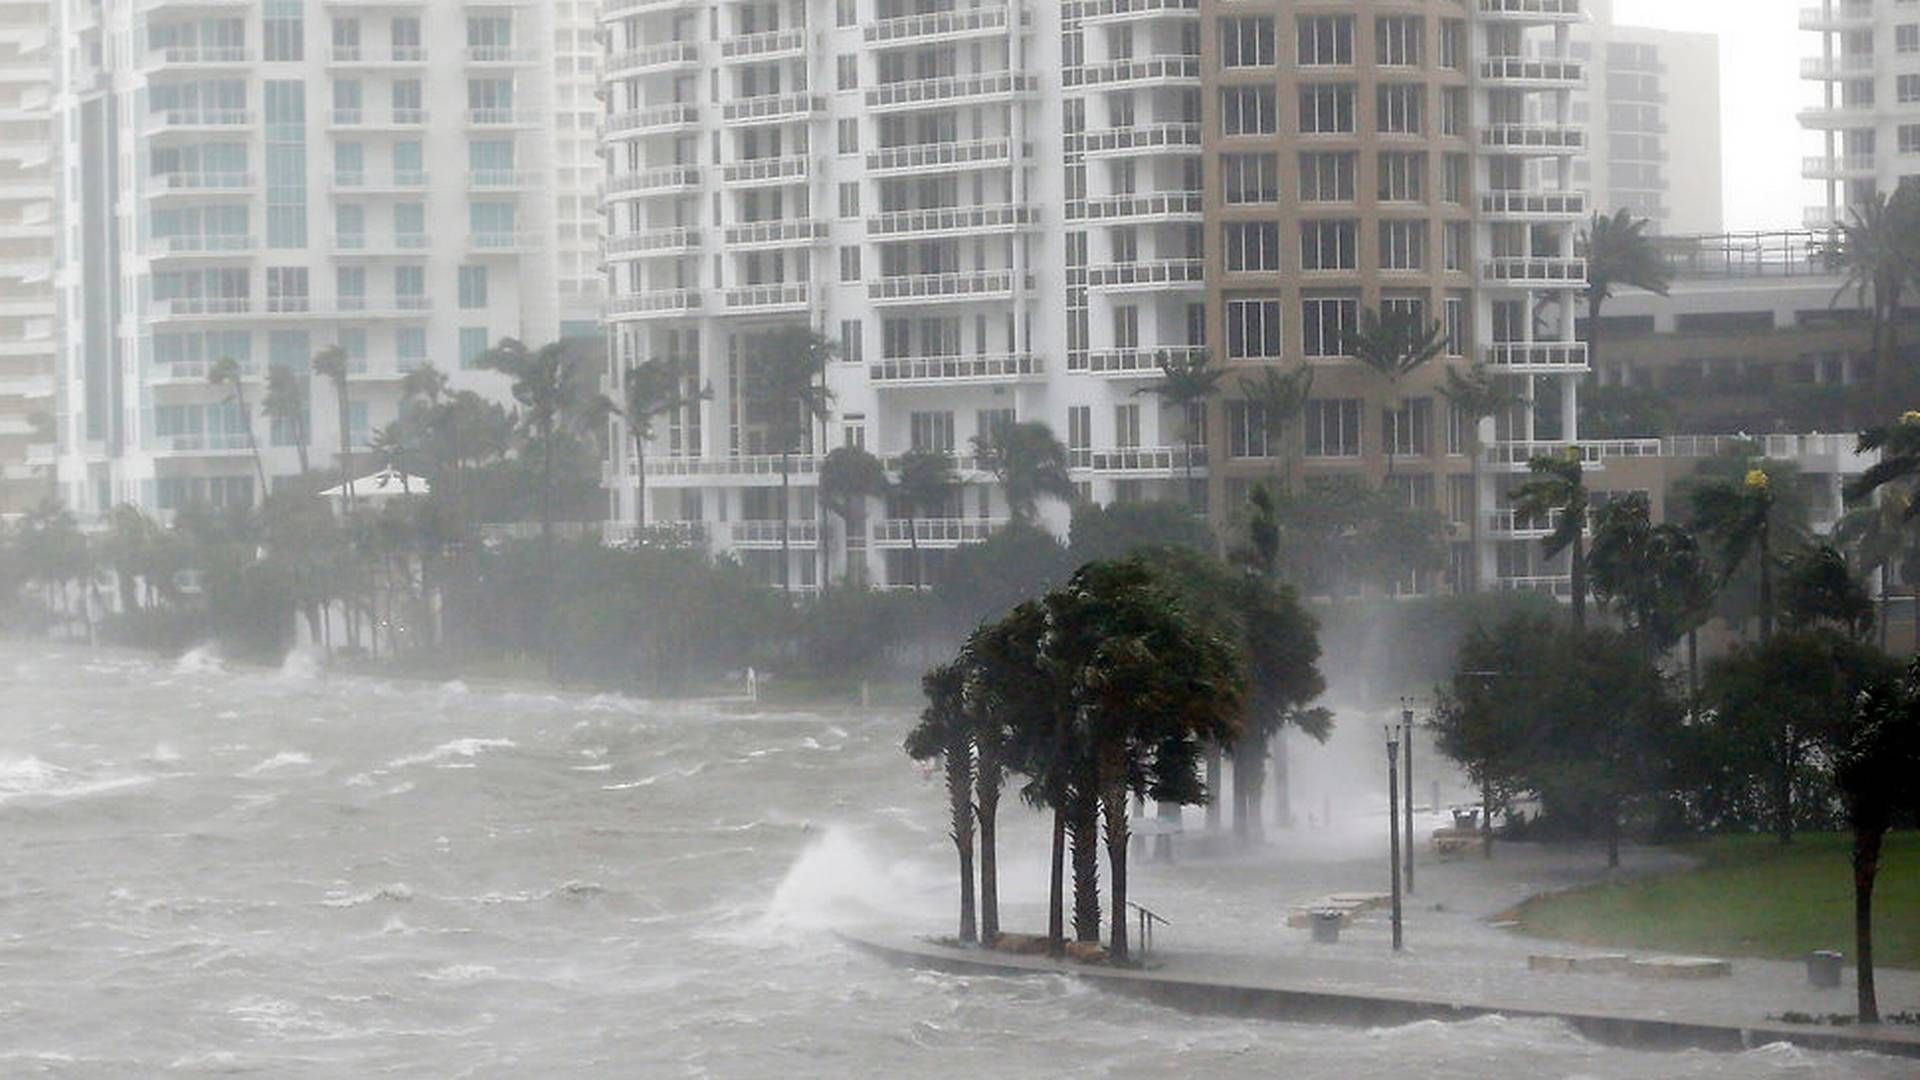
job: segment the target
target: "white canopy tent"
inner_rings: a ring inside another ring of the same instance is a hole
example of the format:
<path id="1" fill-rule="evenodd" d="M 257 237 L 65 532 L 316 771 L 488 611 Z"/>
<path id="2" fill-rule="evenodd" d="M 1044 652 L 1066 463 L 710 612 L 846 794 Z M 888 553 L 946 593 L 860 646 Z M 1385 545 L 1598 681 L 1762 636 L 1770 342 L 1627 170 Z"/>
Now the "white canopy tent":
<path id="1" fill-rule="evenodd" d="M 397 499 L 427 496 L 431 494 L 431 485 L 425 478 L 388 467 L 367 476 L 351 481 L 352 496 L 357 502 L 362 500 L 374 506 L 380 506 Z M 322 491 L 320 495 L 334 503 L 336 510 L 344 508 L 348 497 L 348 484 L 343 484 Z"/>

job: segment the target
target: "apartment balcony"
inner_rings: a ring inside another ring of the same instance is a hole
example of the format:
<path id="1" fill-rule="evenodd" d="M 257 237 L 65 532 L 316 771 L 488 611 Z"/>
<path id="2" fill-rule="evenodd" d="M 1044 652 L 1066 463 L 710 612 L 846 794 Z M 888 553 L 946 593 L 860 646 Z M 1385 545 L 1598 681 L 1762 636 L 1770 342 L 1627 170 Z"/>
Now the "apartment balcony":
<path id="1" fill-rule="evenodd" d="M 1067 68 L 1063 73 L 1063 85 L 1067 87 L 1138 87 L 1158 85 L 1188 86 L 1199 81 L 1201 62 L 1197 55 L 1171 54 L 1144 58 L 1115 60 Z"/>
<path id="2" fill-rule="evenodd" d="M 650 168 L 639 172 L 616 174 L 606 179 L 603 198 L 609 201 L 624 198 L 641 198 L 657 195 L 674 195 L 698 191 L 702 182 L 701 167 L 692 165 L 673 165 Z"/>
<path id="3" fill-rule="evenodd" d="M 1527 516 L 1509 508 L 1489 511 L 1483 516 L 1485 538 L 1498 540 L 1509 539 L 1537 539 L 1547 536 L 1558 528 L 1565 515 L 1563 511 L 1556 509 L 1543 516 Z"/>
<path id="4" fill-rule="evenodd" d="M 1581 443 L 1504 441 L 1485 447 L 1482 454 L 1483 463 L 1504 471 L 1527 472 L 1531 461 L 1539 457 L 1563 458 L 1576 450 L 1584 469 L 1601 469 L 1607 460 L 1658 457 L 1662 455 L 1662 441 L 1656 438 L 1644 439 L 1589 440 Z"/>
<path id="5" fill-rule="evenodd" d="M 494 68 L 505 68 L 533 66 L 539 62 L 539 51 L 533 48 L 508 45 L 471 45 L 464 48 L 463 58 L 467 67 Z"/>
<path id="6" fill-rule="evenodd" d="M 1483 59 L 1478 69 L 1481 82 L 1493 88 L 1527 90 L 1570 90 L 1582 88 L 1585 83 L 1584 67 L 1578 60 L 1552 58 L 1541 59 L 1508 56 Z"/>
<path id="7" fill-rule="evenodd" d="M 876 522 L 872 528 L 871 545 L 878 549 L 949 549 L 968 544 L 980 543 L 1006 528 L 1009 522 L 1006 518 L 918 518 L 914 519 L 889 519 Z"/>
<path id="8" fill-rule="evenodd" d="M 1006 1 L 985 6 L 878 20 L 866 23 L 863 30 L 865 44 L 875 48 L 916 46 L 981 37 L 1004 36 L 1009 22 L 1010 11 Z M 1020 13 L 1022 26 L 1028 22 L 1024 10 Z"/>
<path id="9" fill-rule="evenodd" d="M 1584 221 L 1588 214 L 1586 193 L 1581 191 L 1549 192 L 1505 191 L 1482 192 L 1480 203 L 1482 216 L 1495 221 L 1540 222 Z"/>
<path id="10" fill-rule="evenodd" d="M 1484 361 L 1491 369 L 1510 374 L 1547 374 L 1584 373 L 1589 370 L 1589 348 L 1585 342 L 1505 342 L 1484 346 L 1481 353 Z"/>
<path id="11" fill-rule="evenodd" d="M 1015 273 L 1010 269 L 905 274 L 884 277 L 868 282 L 869 300 L 876 304 L 900 304 L 954 302 L 1011 298 L 1014 289 Z M 1029 277 L 1024 284 L 1031 289 L 1033 281 Z"/>
<path id="12" fill-rule="evenodd" d="M 804 313 L 807 309 L 810 297 L 810 286 L 804 282 L 790 282 L 741 286 L 725 290 L 725 304 L 729 312 L 756 314 Z"/>
<path id="13" fill-rule="evenodd" d="M 383 48 L 336 45 L 330 48 L 326 63 L 329 68 L 344 69 L 371 69 L 408 68 L 426 65 L 429 51 L 423 46 L 390 46 Z"/>
<path id="14" fill-rule="evenodd" d="M 155 363 L 148 370 L 145 382 L 154 387 L 207 386 L 213 365 L 212 361 L 182 361 L 169 363 Z M 251 364 L 242 364 L 239 369 L 242 379 L 251 382 L 259 381 L 261 374 L 259 369 Z"/>
<path id="15" fill-rule="evenodd" d="M 1140 194 L 1116 195 L 1068 203 L 1067 211 L 1069 219 L 1077 218 L 1091 222 L 1134 223 L 1184 223 L 1201 221 L 1205 198 L 1201 191 L 1171 191 Z"/>
<path id="16" fill-rule="evenodd" d="M 651 229 L 627 235 L 606 237 L 602 246 L 607 260 L 615 260 L 689 254 L 698 250 L 702 242 L 702 230 L 697 228 L 672 227 Z"/>
<path id="17" fill-rule="evenodd" d="M 602 0 L 598 7 L 598 18 L 601 23 L 613 22 L 635 15 L 655 11 L 665 11 L 704 6 L 704 0 Z"/>
<path id="18" fill-rule="evenodd" d="M 1491 259 L 1483 264 L 1483 279 L 1490 283 L 1498 283 L 1519 287 L 1566 288 L 1586 286 L 1587 262 L 1583 257 L 1500 257 Z"/>
<path id="19" fill-rule="evenodd" d="M 542 175 L 538 172 L 509 169 L 484 169 L 469 171 L 466 175 L 466 186 L 468 191 L 476 193 L 499 194 L 534 190 L 541 185 Z"/>
<path id="20" fill-rule="evenodd" d="M 1161 19 L 1197 20 L 1200 15 L 1200 0 L 1076 0 L 1069 0 L 1069 10 L 1077 6 L 1082 25 L 1091 25 Z"/>
<path id="21" fill-rule="evenodd" d="M 1157 153 L 1198 154 L 1202 144 L 1201 124 L 1197 123 L 1169 122 L 1132 127 L 1103 129 L 1087 132 L 1080 137 L 1084 153 L 1090 157 L 1114 156 L 1125 157 Z"/>
<path id="22" fill-rule="evenodd" d="M 824 95 L 807 92 L 767 95 L 736 100 L 722 103 L 722 122 L 730 126 L 766 125 L 807 120 L 826 110 L 826 99 Z"/>
<path id="23" fill-rule="evenodd" d="M 431 245 L 428 235 L 421 233 L 394 234 L 385 236 L 370 236 L 364 232 L 337 233 L 332 237 L 331 251 L 338 258 L 419 260 Z"/>
<path id="24" fill-rule="evenodd" d="M 1105 449 L 1078 449 L 1069 451 L 1070 468 L 1088 471 L 1096 475 L 1121 478 L 1152 479 L 1185 478 L 1190 462 L 1195 477 L 1204 476 L 1207 462 L 1205 446 L 1188 448 L 1183 446 L 1161 447 L 1128 447 Z"/>
<path id="25" fill-rule="evenodd" d="M 150 259 L 158 260 L 201 259 L 230 259 L 243 258 L 257 253 L 259 246 L 258 239 L 251 235 L 221 234 L 187 234 L 151 238 L 148 254 Z"/>
<path id="26" fill-rule="evenodd" d="M 149 307 L 149 318 L 156 320 L 183 320 L 216 319 L 250 316 L 255 309 L 249 297 L 191 297 L 152 300 Z"/>
<path id="27" fill-rule="evenodd" d="M 713 485 L 768 486 L 781 484 L 783 463 L 781 455 L 762 454 L 727 457 L 701 457 L 649 456 L 645 464 L 645 471 L 650 484 L 665 486 L 700 486 Z M 787 456 L 785 463 L 786 478 L 794 484 L 812 484 L 817 473 L 820 459 L 805 453 L 795 453 Z"/>
<path id="28" fill-rule="evenodd" d="M 1871 179 L 1877 175 L 1877 158 L 1873 153 L 1813 156 L 1803 158 L 1802 176 L 1806 179 L 1827 180 Z"/>
<path id="29" fill-rule="evenodd" d="M 1156 378 L 1162 375 L 1161 364 L 1162 357 L 1173 363 L 1198 361 L 1208 350 L 1203 345 L 1168 345 L 1164 346 L 1097 349 L 1068 355 L 1068 371 L 1112 378 Z"/>
<path id="30" fill-rule="evenodd" d="M 257 174 L 246 172 L 171 172 L 148 175 L 142 179 L 144 196 L 156 200 L 174 197 L 199 199 L 228 197 L 251 198 L 259 193 L 259 179 Z"/>
<path id="31" fill-rule="evenodd" d="M 329 189 L 333 194 L 349 196 L 357 198 L 384 195 L 418 197 L 429 187 L 429 175 L 424 171 L 400 172 L 376 175 L 363 172 L 337 171 L 329 176 Z"/>
<path id="32" fill-rule="evenodd" d="M 1555 23 L 1573 24 L 1584 20 L 1582 0 L 1478 0 L 1477 8 L 1482 19 L 1491 22 L 1528 25 Z"/>
<path id="33" fill-rule="evenodd" d="M 782 157 L 766 157 L 726 163 L 721 166 L 722 185 L 733 187 L 783 186 L 807 182 L 810 170 L 810 159 L 805 156 L 786 156 Z"/>
<path id="34" fill-rule="evenodd" d="M 888 358 L 868 364 L 869 381 L 880 389 L 970 385 L 999 385 L 1013 383 L 1043 381 L 1045 377 L 1045 358 L 1031 353 Z"/>
<path id="35" fill-rule="evenodd" d="M 1536 593 L 1567 601 L 1572 595 L 1571 577 L 1567 575 L 1528 575 L 1497 578 L 1493 583 L 1495 591 Z"/>
<path id="36" fill-rule="evenodd" d="M 467 248 L 471 257 L 503 257 L 530 254 L 540 249 L 543 237 L 537 232 L 516 230 L 512 231 L 491 231 L 470 233 L 467 239 Z"/>
<path id="37" fill-rule="evenodd" d="M 195 46 L 184 45 L 149 50 L 141 66 L 149 75 L 171 72 L 210 72 L 231 69 L 250 69 L 257 60 L 254 51 L 244 46 L 200 45 Z"/>
<path id="38" fill-rule="evenodd" d="M 1871 29 L 1875 26 L 1876 17 L 1871 4 L 1858 4 L 1850 2 L 1834 2 L 1826 5 L 1802 8 L 1799 17 L 1799 26 L 1802 30 L 1820 32 L 1839 32 Z"/>
<path id="39" fill-rule="evenodd" d="M 1001 167 L 1009 162 L 1013 143 L 1010 138 L 987 138 L 963 141 L 921 143 L 880 149 L 866 153 L 866 163 L 869 173 L 883 175 L 905 175 L 919 173 L 964 171 L 968 169 Z"/>
<path id="40" fill-rule="evenodd" d="M 1842 53 L 1832 56 L 1804 57 L 1801 62 L 1801 78 L 1814 81 L 1839 81 L 1851 78 L 1872 76 L 1875 69 L 1875 55 L 1870 53 Z"/>
<path id="41" fill-rule="evenodd" d="M 537 129 L 545 127 L 549 118 L 540 111 L 510 107 L 482 107 L 465 109 L 465 119 L 468 127 L 478 129 Z"/>
<path id="42" fill-rule="evenodd" d="M 236 130 L 253 126 L 257 115 L 245 108 L 181 108 L 155 110 L 146 116 L 144 129 L 147 136 L 229 134 Z"/>
<path id="43" fill-rule="evenodd" d="M 801 57 L 805 52 L 807 37 L 804 26 L 729 37 L 720 41 L 721 61 L 728 63 L 760 62 Z"/>
<path id="44" fill-rule="evenodd" d="M 787 248 L 825 242 L 828 232 L 828 223 L 815 219 L 791 219 L 787 220 L 763 221 L 730 226 L 724 230 L 724 246 L 729 249 L 740 250 Z"/>
<path id="45" fill-rule="evenodd" d="M 1483 150 L 1490 153 L 1524 156 L 1563 156 L 1579 153 L 1586 148 L 1586 132 L 1583 127 L 1572 125 L 1541 124 L 1495 123 L 1481 129 L 1481 145 Z"/>
<path id="46" fill-rule="evenodd" d="M 693 289 L 657 289 L 634 295 L 610 297 L 605 304 L 609 321 L 633 321 L 661 318 L 679 318 L 699 315 L 702 305 L 702 291 Z"/>
<path id="47" fill-rule="evenodd" d="M 1800 110 L 1795 114 L 1800 126 L 1808 130 L 1825 131 L 1871 126 L 1880 112 L 1879 106 L 1868 104 L 1818 106 Z"/>
<path id="48" fill-rule="evenodd" d="M 612 114 L 606 119 L 604 133 L 610 137 L 629 135 L 664 133 L 698 128 L 701 120 L 700 106 L 689 103 L 668 103 Z"/>
<path id="49" fill-rule="evenodd" d="M 947 236 L 1013 232 L 1039 224 L 1040 212 L 1037 207 L 1021 204 L 1002 204 L 983 206 L 935 208 L 897 211 L 870 216 L 867 220 L 867 232 L 870 239 L 917 239 Z"/>
<path id="50" fill-rule="evenodd" d="M 614 55 L 605 60 L 601 77 L 610 81 L 656 73 L 698 68 L 703 61 L 700 43 L 692 41 L 668 41 Z"/>
<path id="51" fill-rule="evenodd" d="M 720 523 L 720 527 L 726 536 L 726 543 L 733 548 L 779 549 L 785 547 L 816 547 L 819 542 L 819 527 L 815 520 L 790 520 L 784 524 L 777 520 L 748 520 Z"/>
<path id="52" fill-rule="evenodd" d="M 1116 290 L 1155 289 L 1173 287 L 1203 288 L 1205 283 L 1204 260 L 1196 258 L 1166 258 L 1095 266 L 1088 269 L 1088 287 Z"/>
<path id="53" fill-rule="evenodd" d="M 1039 87 L 1038 77 L 1029 74 L 1010 72 L 994 72 L 973 75 L 906 80 L 867 89 L 865 96 L 867 108 L 874 111 L 903 111 L 953 105 L 967 105 L 1012 100 L 1018 96 L 1034 93 Z"/>
<path id="54" fill-rule="evenodd" d="M 245 431 L 225 433 L 203 433 L 149 436 L 146 442 L 147 449 L 156 456 L 167 457 L 199 456 L 204 457 L 232 457 L 249 455 L 252 451 L 252 445 Z"/>

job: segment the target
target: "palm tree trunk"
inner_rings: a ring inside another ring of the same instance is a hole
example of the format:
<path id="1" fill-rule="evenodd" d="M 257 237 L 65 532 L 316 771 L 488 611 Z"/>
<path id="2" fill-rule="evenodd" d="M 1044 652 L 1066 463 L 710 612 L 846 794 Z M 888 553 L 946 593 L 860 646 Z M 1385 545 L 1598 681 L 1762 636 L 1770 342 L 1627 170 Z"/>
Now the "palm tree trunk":
<path id="1" fill-rule="evenodd" d="M 334 388 L 336 397 L 336 416 L 339 440 L 337 456 L 345 490 L 347 507 L 352 510 L 356 496 L 350 447 L 351 435 L 350 406 L 344 372 L 341 378 L 335 382 Z"/>
<path id="2" fill-rule="evenodd" d="M 1049 916 L 1048 929 L 1049 954 L 1056 957 L 1064 955 L 1064 892 L 1066 807 L 1062 803 L 1053 807 L 1052 840 L 1050 864 Z"/>
<path id="3" fill-rule="evenodd" d="M 779 579 L 784 592 L 790 597 L 792 592 L 791 569 L 791 547 L 789 531 L 790 461 L 790 449 L 783 448 L 781 455 L 781 490 L 779 522 L 781 533 L 781 561 Z"/>
<path id="4" fill-rule="evenodd" d="M 919 593 L 924 587 L 924 569 L 922 561 L 922 556 L 917 539 L 917 516 L 910 505 L 908 511 L 907 519 L 909 527 L 911 558 L 914 566 L 913 573 L 913 580 L 914 590 Z"/>
<path id="5" fill-rule="evenodd" d="M 1247 771 L 1245 799 L 1249 841 L 1256 845 L 1265 842 L 1265 824 L 1262 812 L 1266 782 L 1266 768 L 1275 739 L 1265 737 L 1251 740 L 1250 765 Z"/>
<path id="6" fill-rule="evenodd" d="M 1205 769 L 1207 796 L 1205 823 L 1208 831 L 1217 831 L 1221 825 L 1220 793 L 1222 785 L 1222 752 L 1218 743 L 1209 741 L 1205 751 Z"/>
<path id="7" fill-rule="evenodd" d="M 1072 851 L 1074 898 L 1074 935 L 1077 942 L 1097 942 L 1100 936 L 1099 855 L 1099 821 L 1100 797 L 1084 783 L 1071 799 L 1071 810 L 1068 822 Z"/>
<path id="8" fill-rule="evenodd" d="M 1584 531 L 1582 527 L 1582 531 L 1576 532 L 1572 544 L 1571 574 L 1572 608 L 1573 617 L 1576 628 L 1584 629 L 1586 625 L 1586 565 Z"/>
<path id="9" fill-rule="evenodd" d="M 1617 869 L 1620 864 L 1620 809 L 1616 800 L 1610 798 L 1607 803 L 1606 817 L 1608 869 Z"/>
<path id="10" fill-rule="evenodd" d="M 636 433 L 634 441 L 635 445 L 636 496 L 635 513 L 636 523 L 641 529 L 645 528 L 648 522 L 646 502 L 645 447 L 643 439 Z"/>
<path id="11" fill-rule="evenodd" d="M 1289 749 L 1286 732 L 1281 729 L 1268 742 L 1268 754 L 1272 767 L 1275 792 L 1275 810 L 1274 823 L 1283 829 L 1290 829 L 1294 823 L 1291 811 L 1291 797 Z"/>
<path id="12" fill-rule="evenodd" d="M 978 760 L 975 779 L 977 805 L 975 809 L 980 845 L 980 933 L 982 942 L 991 946 L 999 937 L 996 836 L 997 832 L 997 809 L 1000 796 L 999 766 L 996 755 L 983 748 Z"/>
<path id="13" fill-rule="evenodd" d="M 1470 537 L 1469 586 L 1473 593 L 1481 592 L 1481 576 L 1480 557 L 1482 509 L 1480 505 L 1481 451 L 1478 435 L 1468 440 L 1472 494 L 1470 501 L 1469 533 Z"/>
<path id="14" fill-rule="evenodd" d="M 1491 780 L 1482 780 L 1481 833 L 1483 858 L 1491 860 L 1493 852 L 1493 829 L 1492 825 L 1493 805 Z"/>
<path id="15" fill-rule="evenodd" d="M 1792 843 L 1794 831 L 1794 776 L 1797 755 L 1795 735 L 1789 730 L 1782 735 L 1778 749 L 1778 765 L 1775 777 L 1775 792 L 1776 834 L 1781 845 L 1788 845 Z"/>
<path id="16" fill-rule="evenodd" d="M 978 939 L 974 886 L 974 825 L 971 793 L 973 767 L 969 749 L 961 738 L 961 746 L 949 746 L 944 756 L 950 804 L 951 835 L 956 847 L 959 865 L 960 907 L 959 939 L 962 944 L 974 944 Z"/>
<path id="17" fill-rule="evenodd" d="M 1102 801 L 1105 819 L 1106 842 L 1111 882 L 1110 943 L 1109 956 L 1116 961 L 1126 961 L 1129 955 L 1127 904 L 1127 866 L 1129 838 L 1126 798 L 1125 765 L 1120 748 L 1109 749 L 1101 769 Z"/>
<path id="18" fill-rule="evenodd" d="M 1872 934 L 1872 898 L 1881 850 L 1883 833 L 1876 829 L 1856 829 L 1852 856 L 1854 885 L 1857 1002 L 1859 1023 L 1876 1024 L 1880 1022 L 1875 984 Z"/>

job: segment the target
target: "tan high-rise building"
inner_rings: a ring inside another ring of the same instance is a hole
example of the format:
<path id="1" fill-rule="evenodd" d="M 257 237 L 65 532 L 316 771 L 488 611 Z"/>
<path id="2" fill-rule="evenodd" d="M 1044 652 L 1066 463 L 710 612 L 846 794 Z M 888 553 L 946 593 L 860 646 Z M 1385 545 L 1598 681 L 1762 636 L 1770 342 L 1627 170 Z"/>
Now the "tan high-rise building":
<path id="1" fill-rule="evenodd" d="M 51 491 L 51 421 L 54 411 L 55 309 L 51 275 L 55 229 L 53 216 L 55 174 L 51 118 L 52 49 L 50 0 L 8 0 L 0 5 L 0 517 L 10 517 L 27 510 Z"/>

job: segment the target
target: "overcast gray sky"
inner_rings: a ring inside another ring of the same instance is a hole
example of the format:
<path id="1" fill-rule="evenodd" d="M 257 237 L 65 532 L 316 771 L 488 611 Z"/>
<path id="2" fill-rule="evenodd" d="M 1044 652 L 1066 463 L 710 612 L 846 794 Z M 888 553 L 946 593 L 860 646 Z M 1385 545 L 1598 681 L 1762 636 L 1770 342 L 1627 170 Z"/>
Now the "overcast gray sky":
<path id="1" fill-rule="evenodd" d="M 1800 158 L 1807 153 L 1817 153 L 1817 137 L 1801 132 L 1793 114 L 1817 92 L 1817 85 L 1798 79 L 1799 57 L 1817 53 L 1817 36 L 1797 29 L 1801 0 L 1615 0 L 1615 21 L 1620 24 L 1715 32 L 1721 41 L 1725 213 L 1729 230 L 1799 227 L 1803 206 L 1820 201 L 1814 188 L 1799 178 Z"/>

